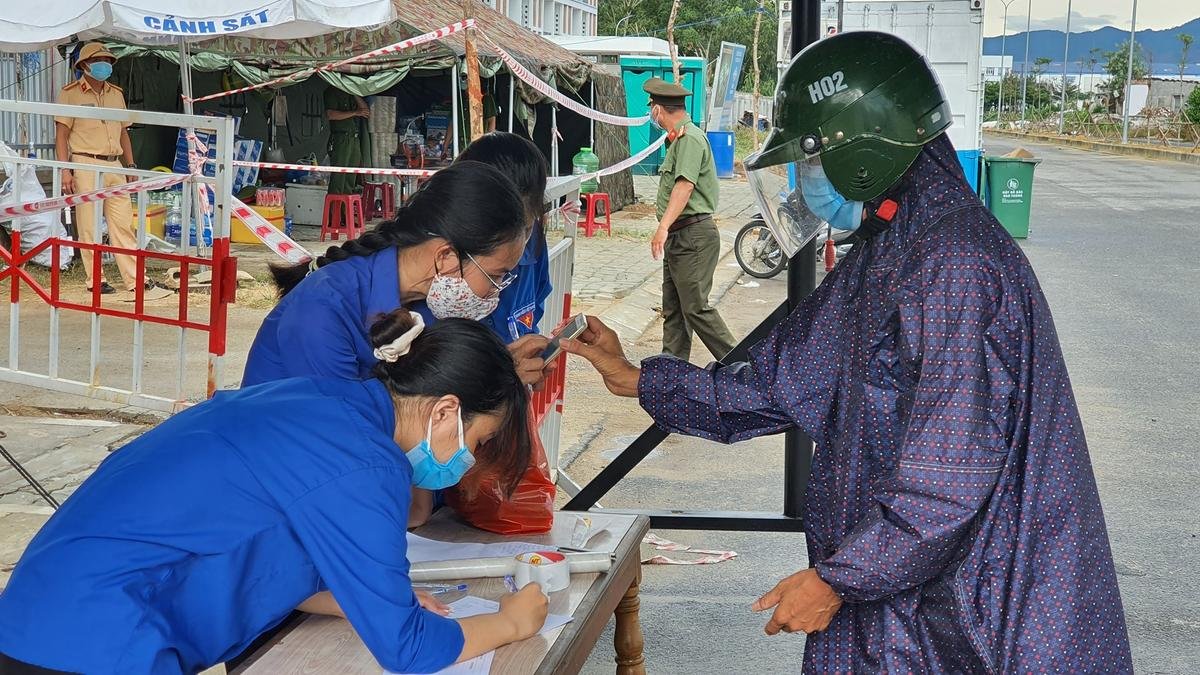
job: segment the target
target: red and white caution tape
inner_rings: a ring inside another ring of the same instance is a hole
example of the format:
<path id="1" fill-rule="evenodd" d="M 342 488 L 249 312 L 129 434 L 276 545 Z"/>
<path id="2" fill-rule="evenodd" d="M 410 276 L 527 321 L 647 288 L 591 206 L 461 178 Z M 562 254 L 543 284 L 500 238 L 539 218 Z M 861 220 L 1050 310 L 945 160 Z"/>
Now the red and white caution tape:
<path id="1" fill-rule="evenodd" d="M 67 195 L 19 204 L 0 207 L 0 216 L 18 217 L 32 215 L 46 211 L 62 209 L 144 191 L 163 189 L 181 183 L 190 177 L 186 174 L 171 174 L 163 177 L 143 180 L 84 193 Z"/>
<path id="2" fill-rule="evenodd" d="M 649 544 L 658 550 L 677 552 L 685 552 L 695 554 L 701 554 L 702 557 L 694 559 L 676 559 L 661 555 L 654 555 L 641 561 L 645 564 L 690 565 L 715 564 L 736 558 L 738 554 L 734 551 L 729 551 L 698 549 L 660 538 L 649 532 L 643 539 L 643 543 Z"/>
<path id="3" fill-rule="evenodd" d="M 266 219 L 234 196 L 232 202 L 232 213 L 245 224 L 248 230 L 252 233 L 266 246 L 286 261 L 294 264 L 312 259 L 312 254 L 274 226 Z"/>
<path id="4" fill-rule="evenodd" d="M 264 168 L 268 169 L 309 171 L 327 173 L 380 175 L 425 177 L 433 175 L 436 171 L 421 169 L 405 169 L 361 167 L 342 167 L 279 163 L 238 161 L 233 161 L 235 166 Z"/>
<path id="5" fill-rule="evenodd" d="M 651 154 L 658 150 L 665 141 L 667 137 L 665 132 L 660 138 L 643 150 L 636 154 L 622 161 L 594 172 L 580 175 L 581 180 L 588 180 L 617 173 L 632 167 L 645 159 Z"/>
<path id="6" fill-rule="evenodd" d="M 475 19 L 466 19 L 436 30 L 368 52 L 333 63 L 302 70 L 287 76 L 248 86 L 225 91 L 197 98 L 191 98 L 191 102 L 200 102 L 286 83 L 305 79 L 317 72 L 328 71 L 376 57 L 394 53 L 419 45 L 441 39 L 449 35 L 475 26 Z"/>
<path id="7" fill-rule="evenodd" d="M 631 127 L 643 125 L 650 120 L 649 115 L 636 118 L 612 115 L 591 108 L 564 95 L 526 68 L 507 52 L 499 46 L 480 30 L 479 35 L 495 50 L 497 54 L 513 74 L 540 93 L 566 108 L 583 116 L 597 121 L 614 125 Z"/>

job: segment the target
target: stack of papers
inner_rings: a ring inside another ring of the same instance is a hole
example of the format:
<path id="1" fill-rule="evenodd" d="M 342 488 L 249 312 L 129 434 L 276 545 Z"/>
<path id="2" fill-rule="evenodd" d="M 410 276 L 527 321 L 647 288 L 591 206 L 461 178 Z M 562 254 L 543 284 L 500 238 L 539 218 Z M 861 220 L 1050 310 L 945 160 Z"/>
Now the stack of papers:
<path id="1" fill-rule="evenodd" d="M 410 563 L 416 563 L 498 557 L 511 557 L 521 553 L 545 550 L 553 550 L 555 546 L 522 542 L 504 542 L 487 544 L 481 543 L 458 543 L 433 540 L 408 532 L 407 537 L 407 557 Z"/>
<path id="2" fill-rule="evenodd" d="M 499 603 L 473 596 L 467 596 L 448 604 L 451 609 L 450 618 L 456 619 L 485 614 L 499 612 Z M 495 653 L 493 651 L 464 662 L 455 664 L 439 672 L 443 675 L 484 675 L 490 672 Z M 544 625 L 538 634 L 543 634 L 558 628 L 572 621 L 572 617 L 559 615 L 548 614 Z M 386 671 L 384 675 L 402 675 Z"/>

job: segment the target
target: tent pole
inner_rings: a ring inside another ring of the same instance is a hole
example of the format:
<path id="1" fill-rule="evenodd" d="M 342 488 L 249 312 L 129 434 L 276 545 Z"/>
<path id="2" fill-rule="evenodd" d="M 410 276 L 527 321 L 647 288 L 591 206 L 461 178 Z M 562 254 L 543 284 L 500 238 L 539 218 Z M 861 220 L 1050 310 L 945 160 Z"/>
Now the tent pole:
<path id="1" fill-rule="evenodd" d="M 507 113 L 508 123 L 508 132 L 513 133 L 515 96 L 516 80 L 515 76 L 510 73 L 510 88 L 508 100 L 508 109 Z"/>
<path id="2" fill-rule="evenodd" d="M 453 157 L 457 157 L 459 153 L 459 90 L 458 86 L 459 78 L 459 66 L 457 60 L 451 71 L 451 97 L 452 103 L 450 133 L 452 136 L 452 149 Z"/>
<path id="3" fill-rule="evenodd" d="M 193 94 L 190 72 L 190 56 L 187 41 L 181 38 L 179 48 L 181 87 L 183 98 L 183 112 L 188 115 L 194 114 L 194 107 L 191 98 Z M 184 221 L 181 225 L 181 231 L 179 249 L 181 254 L 188 255 L 191 235 L 191 224 L 200 222 L 197 216 L 200 206 L 195 199 L 188 200 L 184 199 L 182 203 L 190 207 L 184 215 Z M 189 127 L 187 131 L 187 141 L 189 156 L 196 151 L 192 138 L 195 132 L 195 128 Z M 194 188 L 190 183 L 186 182 L 180 185 L 181 192 L 189 189 L 196 193 Z M 200 234 L 198 226 L 197 248 L 199 248 Z"/>

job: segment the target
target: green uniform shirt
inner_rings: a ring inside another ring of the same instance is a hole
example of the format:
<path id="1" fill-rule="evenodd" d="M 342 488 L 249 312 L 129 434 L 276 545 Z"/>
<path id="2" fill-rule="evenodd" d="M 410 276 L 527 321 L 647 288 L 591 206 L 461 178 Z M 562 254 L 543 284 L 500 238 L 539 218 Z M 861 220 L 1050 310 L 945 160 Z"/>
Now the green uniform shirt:
<path id="1" fill-rule="evenodd" d="M 660 219 L 668 206 L 672 190 L 678 178 L 683 178 L 694 184 L 694 190 L 679 217 L 714 213 L 718 205 L 719 185 L 715 169 L 715 161 L 706 134 L 686 117 L 677 128 L 682 134 L 669 144 L 665 159 L 661 167 L 656 204 L 657 214 Z"/>
<path id="2" fill-rule="evenodd" d="M 460 90 L 459 100 L 460 113 L 458 117 L 460 147 L 460 151 L 466 148 L 470 141 L 469 105 L 467 92 Z M 482 118 L 484 122 L 484 130 L 486 134 L 486 123 L 489 118 L 496 118 L 498 113 L 498 107 L 492 95 L 485 91 L 482 95 Z"/>
<path id="3" fill-rule="evenodd" d="M 357 97 L 334 87 L 330 86 L 324 91 L 324 101 L 325 109 L 343 112 L 356 111 L 358 107 Z M 352 117 L 341 120 L 329 120 L 329 128 L 331 133 L 350 132 L 355 132 L 359 130 L 359 120 L 363 118 Z"/>

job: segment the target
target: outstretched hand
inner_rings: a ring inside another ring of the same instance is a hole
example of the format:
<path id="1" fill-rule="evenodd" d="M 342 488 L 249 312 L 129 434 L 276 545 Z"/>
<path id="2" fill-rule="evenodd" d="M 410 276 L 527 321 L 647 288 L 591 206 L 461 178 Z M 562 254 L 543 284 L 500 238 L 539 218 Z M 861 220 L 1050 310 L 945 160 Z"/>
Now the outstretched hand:
<path id="1" fill-rule="evenodd" d="M 589 315 L 587 319 L 587 328 L 575 340 L 563 340 L 561 344 L 564 351 L 587 359 L 603 377 L 607 388 L 615 395 L 629 397 L 636 397 L 638 393 L 638 382 L 641 370 L 629 362 L 625 355 L 618 335 L 597 318 Z"/>

